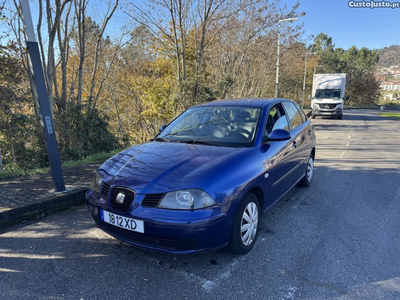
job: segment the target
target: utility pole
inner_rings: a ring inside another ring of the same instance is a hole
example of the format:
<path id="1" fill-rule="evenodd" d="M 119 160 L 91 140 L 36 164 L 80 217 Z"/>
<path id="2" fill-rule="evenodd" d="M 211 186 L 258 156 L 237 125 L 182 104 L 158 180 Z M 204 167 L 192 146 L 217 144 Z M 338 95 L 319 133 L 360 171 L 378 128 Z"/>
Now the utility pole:
<path id="1" fill-rule="evenodd" d="M 20 1 L 27 42 L 27 46 L 29 62 L 29 70 L 30 71 L 34 82 L 33 93 L 36 92 L 38 97 L 41 116 L 41 125 L 44 131 L 46 142 L 51 174 L 56 191 L 60 192 L 65 190 L 65 187 L 58 146 L 54 129 L 53 122 L 45 83 L 43 70 L 38 43 L 35 36 L 29 4 L 29 0 L 22 0 Z"/>
<path id="2" fill-rule="evenodd" d="M 280 58 L 280 23 L 283 22 L 290 22 L 298 20 L 300 18 L 291 18 L 287 19 L 282 19 L 278 21 L 278 32 L 277 51 L 277 57 L 276 74 L 275 93 L 275 98 L 277 98 L 279 93 L 279 76 Z"/>
<path id="3" fill-rule="evenodd" d="M 305 94 L 306 79 L 307 69 L 308 55 L 312 55 L 316 53 L 312 53 L 306 52 L 305 59 L 304 77 L 303 84 L 302 97 L 301 108 L 303 109 L 304 106 Z"/>

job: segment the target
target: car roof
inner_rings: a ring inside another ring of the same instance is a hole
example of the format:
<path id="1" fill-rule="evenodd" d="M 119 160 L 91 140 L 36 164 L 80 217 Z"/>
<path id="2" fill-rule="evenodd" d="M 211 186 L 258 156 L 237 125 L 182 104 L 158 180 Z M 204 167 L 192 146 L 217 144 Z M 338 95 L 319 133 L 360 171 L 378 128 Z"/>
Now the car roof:
<path id="1" fill-rule="evenodd" d="M 282 100 L 286 100 L 288 99 L 274 98 L 243 98 L 239 99 L 226 99 L 209 102 L 202 104 L 196 105 L 196 107 L 207 106 L 242 106 L 259 108 L 276 103 Z"/>

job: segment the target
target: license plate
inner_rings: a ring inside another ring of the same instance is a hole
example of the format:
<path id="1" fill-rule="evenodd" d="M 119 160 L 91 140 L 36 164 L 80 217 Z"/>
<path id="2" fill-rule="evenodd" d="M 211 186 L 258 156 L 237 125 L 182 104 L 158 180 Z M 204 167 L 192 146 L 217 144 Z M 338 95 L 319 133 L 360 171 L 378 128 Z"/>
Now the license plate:
<path id="1" fill-rule="evenodd" d="M 100 210 L 101 212 L 101 220 L 109 224 L 128 230 L 137 232 L 144 233 L 144 223 L 142 220 L 138 220 L 118 215 L 104 210 Z"/>

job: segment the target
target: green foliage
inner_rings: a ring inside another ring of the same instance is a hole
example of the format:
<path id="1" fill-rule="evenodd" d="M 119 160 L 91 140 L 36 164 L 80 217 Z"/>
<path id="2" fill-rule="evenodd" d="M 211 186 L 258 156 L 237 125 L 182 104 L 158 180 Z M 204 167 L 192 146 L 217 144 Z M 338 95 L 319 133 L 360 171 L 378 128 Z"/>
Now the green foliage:
<path id="1" fill-rule="evenodd" d="M 392 45 L 392 46 L 381 48 L 383 49 L 378 49 L 377 52 L 379 56 L 379 66 L 382 67 L 388 67 L 396 65 L 400 65 L 400 45 Z"/>
<path id="2" fill-rule="evenodd" d="M 392 118 L 400 120 L 400 113 L 396 112 L 389 112 L 385 113 L 381 113 L 379 114 L 385 117 Z"/>
<path id="3" fill-rule="evenodd" d="M 121 144 L 109 130 L 108 125 L 108 120 L 107 116 L 98 114 L 98 111 L 92 111 L 89 117 L 81 113 L 82 110 L 79 107 L 71 105 L 67 111 L 63 111 L 55 114 L 54 121 L 55 128 L 58 135 L 58 139 L 61 161 L 81 159 L 95 153 L 108 152 L 121 148 Z"/>
<path id="4" fill-rule="evenodd" d="M 312 51 L 318 54 L 321 54 L 325 52 L 329 52 L 333 51 L 334 47 L 334 45 L 331 37 L 323 33 L 321 33 L 317 35 L 314 40 L 314 43 L 311 48 L 312 48 Z"/>
<path id="5" fill-rule="evenodd" d="M 375 103 L 379 98 L 379 85 L 374 76 L 374 71 L 377 65 L 379 57 L 376 51 L 365 48 L 358 49 L 354 46 L 347 50 L 340 48 L 335 49 L 332 43 L 332 39 L 324 34 L 319 34 L 315 39 L 314 44 L 314 48 L 320 55 L 320 63 L 323 67 L 324 73 L 347 73 L 346 86 L 346 95 L 349 96 L 349 103 L 352 105 L 370 105 Z"/>
<path id="6" fill-rule="evenodd" d="M 40 131 L 37 123 L 33 116 L 22 112 L 28 111 L 29 99 L 23 87 L 24 73 L 20 61 L 15 54 L 15 49 L 9 46 L 5 51 L 0 54 L 0 147 L 5 170 L 13 170 L 27 168 L 34 166 L 42 166 L 43 158 L 43 150 Z"/>
<path id="7" fill-rule="evenodd" d="M 62 168 L 69 167 L 74 167 L 84 165 L 95 162 L 102 162 L 121 151 L 123 149 L 120 149 L 109 152 L 104 152 L 90 155 L 80 160 L 66 161 L 62 163 Z M 49 172 L 49 167 L 44 167 L 42 168 L 30 168 L 24 169 L 20 168 L 12 169 L 8 169 L 0 173 L 0 180 L 30 175 L 35 174 L 45 173 Z"/>
<path id="8" fill-rule="evenodd" d="M 193 105 L 206 102 L 212 101 L 216 99 L 214 91 L 210 87 L 205 85 L 200 82 L 189 80 L 186 81 L 180 84 L 180 89 L 174 94 L 172 98 L 175 103 L 180 103 L 184 104 L 180 108 L 184 110 Z"/>

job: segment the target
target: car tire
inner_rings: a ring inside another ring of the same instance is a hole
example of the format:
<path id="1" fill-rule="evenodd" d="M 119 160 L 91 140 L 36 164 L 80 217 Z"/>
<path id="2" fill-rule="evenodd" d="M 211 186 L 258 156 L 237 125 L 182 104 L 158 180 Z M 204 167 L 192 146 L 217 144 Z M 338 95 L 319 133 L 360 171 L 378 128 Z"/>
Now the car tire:
<path id="1" fill-rule="evenodd" d="M 313 114 L 311 115 L 312 119 L 315 119 L 316 116 Z"/>
<path id="2" fill-rule="evenodd" d="M 343 115 L 338 116 L 338 119 L 342 119 L 343 117 Z"/>
<path id="3" fill-rule="evenodd" d="M 229 244 L 228 249 L 232 252 L 238 254 L 246 254 L 253 248 L 257 238 L 259 229 L 260 211 L 260 207 L 258 199 L 253 193 L 248 193 L 244 198 L 239 207 L 236 213 L 233 225 Z M 257 212 L 253 212 L 255 208 Z M 245 237 L 247 233 L 248 237 Z"/>
<path id="4" fill-rule="evenodd" d="M 299 185 L 305 187 L 307 187 L 311 185 L 313 179 L 314 173 L 314 157 L 311 155 L 308 160 L 306 169 L 305 174 L 301 180 L 299 181 Z"/>

